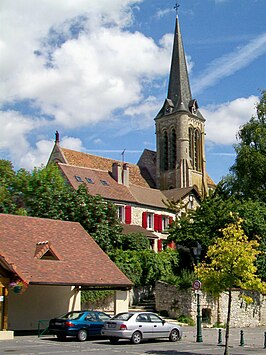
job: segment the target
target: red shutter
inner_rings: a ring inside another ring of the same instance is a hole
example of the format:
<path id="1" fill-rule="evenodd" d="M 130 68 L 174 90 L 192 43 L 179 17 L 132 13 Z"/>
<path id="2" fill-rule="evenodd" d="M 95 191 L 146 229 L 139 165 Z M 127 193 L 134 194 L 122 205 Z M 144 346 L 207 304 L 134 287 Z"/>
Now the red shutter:
<path id="1" fill-rule="evenodd" d="M 146 229 L 147 227 L 147 212 L 143 212 L 142 215 L 142 227 Z"/>
<path id="2" fill-rule="evenodd" d="M 169 224 L 170 226 L 173 222 L 173 217 L 169 216 Z"/>
<path id="3" fill-rule="evenodd" d="M 162 241 L 160 238 L 158 241 L 158 252 L 161 252 L 163 248 Z"/>
<path id="4" fill-rule="evenodd" d="M 125 206 L 125 223 L 127 224 L 131 224 L 131 206 Z"/>
<path id="5" fill-rule="evenodd" d="M 168 243 L 168 248 L 172 249 L 176 249 L 175 242 L 174 241 L 170 241 L 172 242 Z"/>
<path id="6" fill-rule="evenodd" d="M 162 230 L 162 215 L 158 215 L 158 231 L 161 232 Z"/>
<path id="7" fill-rule="evenodd" d="M 159 220 L 159 215 L 155 214 L 154 215 L 154 231 L 158 231 L 159 229 L 159 222 L 158 224 Z"/>

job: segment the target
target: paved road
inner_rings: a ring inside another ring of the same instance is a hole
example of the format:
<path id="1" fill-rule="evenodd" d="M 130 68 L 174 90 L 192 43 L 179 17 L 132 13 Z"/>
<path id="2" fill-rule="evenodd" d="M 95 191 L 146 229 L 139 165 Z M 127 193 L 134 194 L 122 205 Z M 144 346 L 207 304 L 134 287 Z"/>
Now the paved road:
<path id="1" fill-rule="evenodd" d="M 97 339 L 91 340 L 81 343 L 74 340 L 70 339 L 65 342 L 59 342 L 55 337 L 47 336 L 39 338 L 36 336 L 19 336 L 12 340 L 0 341 L 0 355 L 10 354 L 31 355 L 53 354 L 51 355 L 70 354 L 74 355 L 78 354 L 115 355 L 121 354 L 126 355 L 218 355 L 222 355 L 224 351 L 224 347 L 217 344 L 218 342 L 218 329 L 203 329 L 203 343 L 198 343 L 195 341 L 196 337 L 196 329 L 193 327 L 184 327 L 184 336 L 182 340 L 176 343 L 172 343 L 166 340 L 151 341 L 147 341 L 137 345 L 133 345 L 126 341 L 121 341 L 116 345 L 111 345 L 108 340 Z M 243 329 L 244 333 L 244 346 L 240 346 L 240 329 L 231 329 L 230 338 L 230 355 L 262 355 L 266 355 L 266 350 L 264 347 L 264 334 L 266 327 L 260 327 L 256 328 L 249 328 Z M 224 329 L 222 332 L 222 339 L 224 342 Z"/>

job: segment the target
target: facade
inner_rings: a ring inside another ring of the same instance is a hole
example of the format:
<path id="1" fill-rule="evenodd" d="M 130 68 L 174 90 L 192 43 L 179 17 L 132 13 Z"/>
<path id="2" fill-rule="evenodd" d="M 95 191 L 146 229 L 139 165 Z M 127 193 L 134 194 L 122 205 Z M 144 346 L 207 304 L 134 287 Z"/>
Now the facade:
<path id="1" fill-rule="evenodd" d="M 56 162 L 63 175 L 73 188 L 77 189 L 79 184 L 84 183 L 87 187 L 89 193 L 93 195 L 99 194 L 104 198 L 113 202 L 117 207 L 119 217 L 124 227 L 124 233 L 141 232 L 150 239 L 151 247 L 156 251 L 162 250 L 163 240 L 167 239 L 167 227 L 175 217 L 175 212 L 167 207 L 167 201 L 182 201 L 186 208 L 197 208 L 202 197 L 206 196 L 215 185 L 206 172 L 206 164 L 204 148 L 204 140 L 205 120 L 198 109 L 197 101 L 192 99 L 185 57 L 178 19 L 176 17 L 176 24 L 167 98 L 155 119 L 157 152 L 145 149 L 137 164 L 130 164 L 63 148 L 60 144 L 58 131 L 56 134 L 55 144 L 48 163 Z"/>
<path id="2" fill-rule="evenodd" d="M 0 337 L 8 334 L 7 329 L 14 331 L 23 330 L 31 331 L 38 329 L 38 320 L 47 320 L 71 310 L 79 310 L 81 306 L 80 289 L 116 289 L 115 306 L 115 311 L 128 311 L 128 290 L 133 286 L 131 282 L 110 259 L 82 227 L 79 223 L 4 214 L 0 214 Z"/>

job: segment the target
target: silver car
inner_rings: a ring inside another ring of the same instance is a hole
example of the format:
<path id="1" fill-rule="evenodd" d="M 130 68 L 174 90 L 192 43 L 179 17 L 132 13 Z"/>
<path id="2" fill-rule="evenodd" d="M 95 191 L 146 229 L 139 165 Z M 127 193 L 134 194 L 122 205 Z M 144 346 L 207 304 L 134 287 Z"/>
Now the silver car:
<path id="1" fill-rule="evenodd" d="M 169 323 L 161 318 L 156 314 L 151 312 L 124 312 L 116 315 L 112 318 L 104 323 L 104 327 L 102 329 L 101 334 L 109 339 L 112 344 L 116 344 L 120 339 L 130 339 L 131 342 L 135 344 L 139 344 L 142 339 L 163 338 L 169 338 L 170 341 L 174 342 L 181 339 L 182 335 L 182 331 L 180 327 L 176 324 Z"/>

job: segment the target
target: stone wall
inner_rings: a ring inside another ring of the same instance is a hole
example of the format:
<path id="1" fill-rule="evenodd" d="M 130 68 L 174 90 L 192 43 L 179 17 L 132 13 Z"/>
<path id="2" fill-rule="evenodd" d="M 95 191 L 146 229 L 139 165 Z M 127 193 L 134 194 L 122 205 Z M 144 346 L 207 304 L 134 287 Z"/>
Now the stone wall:
<path id="1" fill-rule="evenodd" d="M 156 311 L 158 312 L 167 311 L 170 317 L 177 318 L 182 315 L 189 316 L 196 321 L 197 309 L 197 298 L 194 291 L 187 291 L 177 290 L 176 287 L 163 282 L 157 282 L 155 288 Z M 233 327 L 252 327 L 262 325 L 266 325 L 266 296 L 255 292 L 245 292 L 246 296 L 251 296 L 255 301 L 251 304 L 247 304 L 241 296 L 244 291 L 238 290 L 234 290 L 232 293 L 232 303 L 231 320 L 230 325 Z M 209 295 L 202 293 L 200 295 L 200 301 L 203 323 L 212 325 L 221 323 L 222 324 L 226 324 L 227 315 L 228 295 L 225 291 L 218 299 L 215 299 Z"/>

